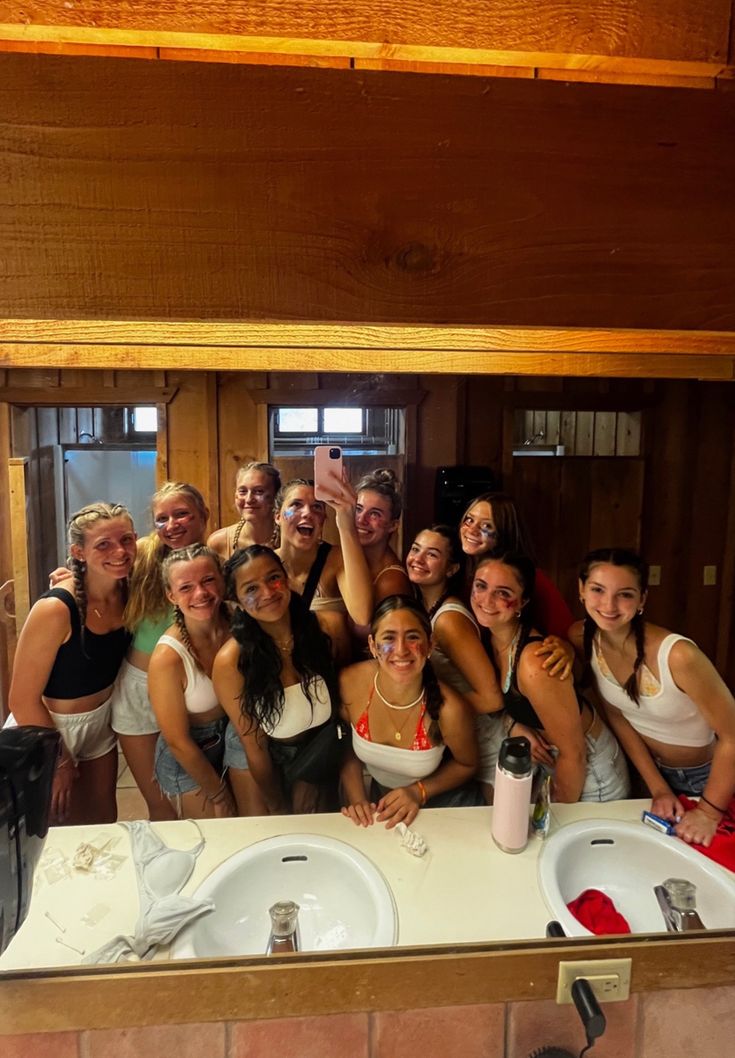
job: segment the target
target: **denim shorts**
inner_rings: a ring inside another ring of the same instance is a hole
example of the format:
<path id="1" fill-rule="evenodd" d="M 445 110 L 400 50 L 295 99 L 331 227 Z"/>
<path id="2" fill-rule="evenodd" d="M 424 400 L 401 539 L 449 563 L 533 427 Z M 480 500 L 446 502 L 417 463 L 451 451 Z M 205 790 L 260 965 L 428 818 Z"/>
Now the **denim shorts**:
<path id="1" fill-rule="evenodd" d="M 224 775 L 228 767 L 247 768 L 247 761 L 239 738 L 233 728 L 230 735 L 228 730 L 231 726 L 226 718 L 222 717 L 203 725 L 190 727 L 190 736 L 203 753 L 218 775 Z M 175 758 L 163 736 L 159 734 L 155 751 L 154 773 L 161 790 L 170 798 L 199 789 L 199 784 L 193 780 Z"/>
<path id="2" fill-rule="evenodd" d="M 658 769 L 675 794 L 680 794 L 698 796 L 702 794 L 710 774 L 711 768 L 711 760 L 701 765 L 682 768 L 668 767 L 656 761 Z"/>

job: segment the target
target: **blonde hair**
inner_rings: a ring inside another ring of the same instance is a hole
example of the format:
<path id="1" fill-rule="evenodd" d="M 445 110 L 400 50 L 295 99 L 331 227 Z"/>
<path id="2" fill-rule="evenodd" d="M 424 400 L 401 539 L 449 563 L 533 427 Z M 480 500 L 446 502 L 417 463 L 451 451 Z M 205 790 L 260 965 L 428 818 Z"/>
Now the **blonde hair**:
<path id="1" fill-rule="evenodd" d="M 203 557 L 209 559 L 216 570 L 222 575 L 222 566 L 218 554 L 203 544 L 195 544 L 188 547 L 169 552 L 164 559 L 161 566 L 161 582 L 165 592 L 171 591 L 171 569 L 180 563 L 192 561 Z M 174 606 L 174 621 L 179 630 L 182 642 L 200 670 L 204 671 L 203 667 L 191 640 L 183 614 L 179 607 Z M 228 617 L 227 608 L 222 604 L 220 611 Z"/>
<path id="2" fill-rule="evenodd" d="M 273 489 L 274 501 L 281 488 L 281 474 L 275 466 L 266 462 L 252 461 L 239 467 L 236 475 L 235 482 L 237 488 L 242 477 L 252 471 L 258 471 L 269 478 Z M 237 523 L 233 539 L 232 548 L 233 554 L 238 548 L 239 540 L 246 522 L 244 515 Z M 271 538 L 272 544 L 277 539 L 277 528 L 274 522 Z"/>
<path id="3" fill-rule="evenodd" d="M 85 577 L 86 563 L 73 555 L 72 547 L 84 548 L 87 531 L 98 521 L 109 521 L 119 517 L 127 517 L 133 529 L 132 515 L 124 505 L 97 502 L 85 506 L 70 517 L 67 527 L 67 539 L 69 547 L 68 563 L 73 577 L 74 594 L 80 621 L 82 647 L 84 651 L 84 636 L 87 608 L 87 598 Z"/>
<path id="4" fill-rule="evenodd" d="M 169 603 L 166 597 L 161 574 L 161 563 L 171 551 L 155 530 L 138 542 L 138 551 L 130 583 L 129 596 L 124 615 L 124 623 L 129 631 L 134 632 L 139 624 L 146 618 L 162 618 L 169 610 Z M 151 497 L 151 508 L 154 513 L 158 503 L 175 496 L 183 496 L 206 523 L 209 512 L 203 497 L 197 488 L 188 483 L 167 481 Z"/>

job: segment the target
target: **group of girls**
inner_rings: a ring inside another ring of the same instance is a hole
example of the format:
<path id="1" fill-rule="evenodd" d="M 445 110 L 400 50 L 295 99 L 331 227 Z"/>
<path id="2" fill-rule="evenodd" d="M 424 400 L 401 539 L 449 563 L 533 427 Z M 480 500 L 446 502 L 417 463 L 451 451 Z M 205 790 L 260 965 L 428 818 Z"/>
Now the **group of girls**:
<path id="1" fill-rule="evenodd" d="M 650 793 L 655 813 L 675 821 L 680 837 L 708 845 L 735 791 L 735 701 L 713 667 L 692 641 L 646 622 L 647 568 L 638 555 L 620 548 L 591 552 L 582 563 L 578 588 L 585 618 L 578 623 L 553 582 L 535 567 L 522 519 L 510 496 L 490 492 L 472 502 L 456 528 L 437 524 L 418 533 L 403 563 L 390 544 L 402 513 L 394 473 L 378 469 L 355 486 L 335 479 L 327 501 L 315 498 L 313 483 L 299 478 L 282 485 L 275 466 L 252 462 L 238 472 L 235 499 L 240 520 L 206 537 L 209 511 L 196 487 L 168 482 L 152 497 L 153 532 L 137 541 L 129 513 L 120 505 L 92 504 L 70 519 L 68 567 L 54 572 L 52 588 L 34 605 L 19 638 L 10 695 L 15 722 L 57 727 L 63 738 L 51 805 L 57 823 L 114 821 L 118 741 L 153 819 L 340 810 L 357 825 L 411 823 L 421 808 L 492 803 L 494 771 L 501 742 L 507 735 L 528 737 L 539 774 L 551 773 L 552 795 L 558 801 L 606 801 L 630 796 L 628 761 Z M 339 544 L 329 545 L 322 538 L 328 506 L 333 507 Z"/>

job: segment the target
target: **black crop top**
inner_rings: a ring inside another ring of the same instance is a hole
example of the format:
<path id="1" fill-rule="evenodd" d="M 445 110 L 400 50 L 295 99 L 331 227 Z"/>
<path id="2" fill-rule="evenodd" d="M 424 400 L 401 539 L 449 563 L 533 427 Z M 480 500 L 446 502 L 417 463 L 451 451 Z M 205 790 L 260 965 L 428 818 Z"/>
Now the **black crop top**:
<path id="1" fill-rule="evenodd" d="M 44 696 L 60 699 L 71 699 L 93 694 L 113 684 L 130 642 L 130 634 L 124 627 L 102 634 L 95 634 L 85 627 L 84 644 L 82 649 L 80 619 L 75 599 L 65 588 L 54 588 L 44 593 L 40 598 L 56 598 L 65 603 L 69 610 L 71 622 L 71 636 L 58 650 L 49 678 L 43 692 Z"/>
<path id="2" fill-rule="evenodd" d="M 502 694 L 505 708 L 514 721 L 539 730 L 543 730 L 543 725 L 530 702 L 521 692 L 517 685 L 516 672 L 517 654 L 513 660 L 513 666 L 510 676 L 510 682 L 507 690 L 503 689 Z M 526 641 L 524 647 L 529 644 L 543 641 L 543 637 L 531 635 Z M 580 713 L 582 712 L 585 701 L 577 692 L 577 697 Z"/>

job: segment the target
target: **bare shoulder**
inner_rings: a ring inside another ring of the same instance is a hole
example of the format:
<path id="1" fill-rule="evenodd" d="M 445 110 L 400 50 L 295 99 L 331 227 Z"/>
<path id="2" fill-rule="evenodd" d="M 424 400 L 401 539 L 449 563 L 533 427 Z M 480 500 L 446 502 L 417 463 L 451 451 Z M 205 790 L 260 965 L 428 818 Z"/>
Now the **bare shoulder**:
<path id="1" fill-rule="evenodd" d="M 376 668 L 375 661 L 368 660 L 349 665 L 342 669 L 339 675 L 340 685 L 343 690 L 353 693 L 357 691 L 362 687 L 368 685 L 372 682 Z"/>
<path id="2" fill-rule="evenodd" d="M 236 665 L 239 658 L 240 646 L 236 639 L 231 635 L 224 643 L 219 650 L 215 659 L 215 665 Z"/>
<path id="3" fill-rule="evenodd" d="M 580 620 L 573 623 L 570 627 L 567 634 L 568 640 L 576 650 L 581 651 L 583 647 L 584 627 L 584 622 Z"/>
<path id="4" fill-rule="evenodd" d="M 228 534 L 232 528 L 230 525 L 219 529 L 212 533 L 207 539 L 207 547 L 218 552 L 226 547 L 228 539 Z"/>

